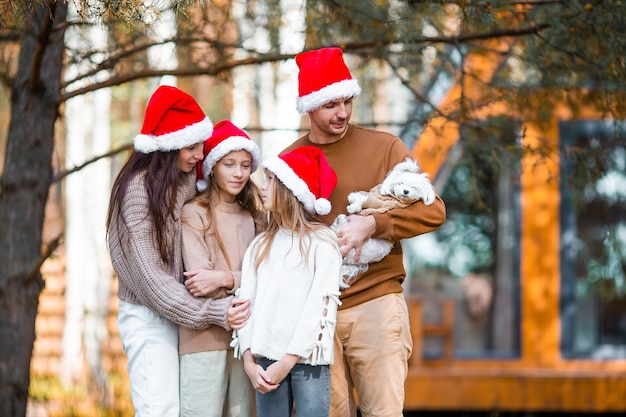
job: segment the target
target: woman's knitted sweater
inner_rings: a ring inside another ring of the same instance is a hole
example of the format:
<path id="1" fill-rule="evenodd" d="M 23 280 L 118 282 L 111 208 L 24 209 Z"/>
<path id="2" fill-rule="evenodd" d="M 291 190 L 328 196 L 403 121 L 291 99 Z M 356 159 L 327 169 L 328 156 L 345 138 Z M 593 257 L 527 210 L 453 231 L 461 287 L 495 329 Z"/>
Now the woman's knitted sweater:
<path id="1" fill-rule="evenodd" d="M 148 195 L 144 184 L 146 171 L 138 174 L 132 179 L 122 200 L 119 217 L 117 208 L 114 212 L 108 233 L 108 245 L 113 267 L 119 279 L 118 298 L 123 301 L 148 307 L 158 314 L 182 326 L 198 329 L 202 329 L 214 324 L 228 328 L 226 313 L 231 297 L 216 300 L 196 298 L 190 294 L 183 284 L 183 268 L 181 244 L 182 238 L 182 228 L 180 216 L 183 204 L 195 195 L 195 172 L 184 175 L 179 185 L 173 219 L 168 217 L 165 227 L 167 240 L 171 243 L 171 262 L 167 265 L 162 260 L 154 238 L 155 232 L 152 218 L 148 211 L 149 203 Z"/>
<path id="2" fill-rule="evenodd" d="M 334 233 L 329 229 L 325 229 L 312 236 L 308 257 L 304 259 L 300 251 L 300 235 L 288 230 L 282 230 L 277 233 L 271 245 L 268 258 L 257 269 L 254 265 L 258 250 L 255 244 L 263 233 L 252 242 L 243 259 L 240 297 L 251 300 L 251 317 L 243 328 L 234 332 L 233 344 L 239 357 L 248 348 L 253 355 L 279 361 L 286 353 L 300 356 L 300 363 L 319 365 L 333 364 L 333 344 L 336 314 L 339 301 L 339 285 L 342 277 L 340 271 L 342 259 Z"/>
<path id="3" fill-rule="evenodd" d="M 213 208 L 215 215 L 215 224 L 208 224 L 207 209 L 191 201 L 182 208 L 183 252 L 183 258 L 186 271 L 203 269 L 221 271 L 231 271 L 235 281 L 233 288 L 228 290 L 222 288 L 219 295 L 213 298 L 221 298 L 233 293 L 239 288 L 241 272 L 241 264 L 245 251 L 255 235 L 255 224 L 250 213 L 238 203 L 229 203 L 221 202 Z M 179 332 L 179 354 L 186 354 L 207 351 L 230 349 L 229 345 L 232 337 L 231 332 L 218 326 L 212 326 L 203 330 L 197 330 L 180 327 Z M 230 266 L 219 246 L 215 232 L 216 228 L 222 241 L 225 250 L 228 255 Z"/>

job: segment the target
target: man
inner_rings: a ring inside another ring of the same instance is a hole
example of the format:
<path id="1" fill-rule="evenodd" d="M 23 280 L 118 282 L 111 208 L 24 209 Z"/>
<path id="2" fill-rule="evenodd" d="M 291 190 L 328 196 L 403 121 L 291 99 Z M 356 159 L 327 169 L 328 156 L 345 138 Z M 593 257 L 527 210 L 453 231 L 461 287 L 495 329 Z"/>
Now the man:
<path id="1" fill-rule="evenodd" d="M 434 203 L 427 206 L 420 201 L 405 209 L 397 209 L 381 214 L 348 216 L 348 226 L 342 229 L 338 238 L 344 256 L 354 247 L 357 257 L 365 241 L 371 237 L 385 239 L 395 243 L 389 255 L 352 280 L 349 288 L 342 291 L 336 326 L 334 363 L 331 367 L 331 417 L 356 416 L 355 400 L 352 394 L 355 387 L 359 400 L 359 408 L 362 416 L 403 416 L 404 388 L 412 346 L 407 307 L 404 299 L 402 283 L 405 277 L 400 240 L 436 230 L 445 220 L 445 205 L 438 195 Z M 308 145 L 320 147 L 337 175 L 338 183 L 330 199 L 333 210 L 321 219 L 330 225 L 337 215 L 346 212 L 348 194 L 353 191 L 366 191 L 381 182 L 389 171 L 406 157 L 413 156 L 399 138 L 387 133 L 350 124 L 353 98 L 360 94 L 361 90 L 357 80 L 353 79 L 343 60 L 343 51 L 338 48 L 323 48 L 296 55 L 296 62 L 299 68 L 299 95 L 296 105 L 300 114 L 308 113 L 312 129 L 282 152 Z"/>

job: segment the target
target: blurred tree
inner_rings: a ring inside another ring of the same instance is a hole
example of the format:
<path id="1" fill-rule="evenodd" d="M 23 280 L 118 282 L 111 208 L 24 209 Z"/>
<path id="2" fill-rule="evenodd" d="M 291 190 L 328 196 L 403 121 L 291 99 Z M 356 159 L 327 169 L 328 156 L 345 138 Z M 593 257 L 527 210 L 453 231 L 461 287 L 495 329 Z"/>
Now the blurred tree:
<path id="1" fill-rule="evenodd" d="M 372 112 L 373 88 L 376 76 L 371 69 L 384 65 L 413 94 L 415 106 L 403 127 L 403 138 L 410 147 L 420 130 L 434 116 L 444 116 L 470 130 L 487 145 L 496 162 L 485 165 L 492 169 L 503 154 L 513 149 L 509 136 L 501 143 L 494 128 L 477 135 L 490 104 L 506 101 L 519 117 L 538 122 L 558 103 L 565 103 L 574 116 L 584 104 L 611 118 L 625 118 L 626 54 L 626 15 L 621 1 L 570 1 L 556 0 L 484 1 L 307 0 L 195 1 L 189 0 L 171 1 L 178 18 L 177 32 L 160 38 L 151 29 L 169 2 L 145 2 L 138 0 L 74 0 L 80 18 L 68 19 L 67 0 L 12 0 L 0 2 L 0 78 L 11 93 L 11 111 L 0 190 L 0 401 L 0 415 L 24 416 L 29 384 L 29 370 L 38 300 L 43 284 L 39 270 L 43 262 L 61 241 L 61 235 L 44 242 L 41 235 L 50 185 L 74 170 L 54 174 L 52 157 L 55 146 L 55 127 L 63 103 L 71 97 L 145 78 L 166 75 L 184 76 L 207 75 L 226 78 L 234 67 L 286 60 L 294 56 L 282 52 L 278 27 L 284 24 L 283 7 L 305 7 L 305 49 L 337 44 L 354 57 L 354 68 L 368 93 L 358 109 Z M 74 48 L 66 43 L 64 35 L 68 26 L 104 25 L 108 28 L 107 49 Z M 163 70 L 151 67 L 148 57 L 150 48 L 158 44 L 175 44 L 179 60 L 177 68 Z M 239 26 L 250 29 L 233 38 L 224 35 L 230 23 L 226 17 L 233 6 L 246 9 Z M 258 26 L 266 29 L 270 49 L 259 51 L 245 49 L 245 36 L 252 36 Z M 461 88 L 452 106 L 437 107 L 443 92 L 454 82 L 480 91 L 479 96 Z M 468 66 L 465 61 L 482 56 L 492 66 Z M 63 77 L 66 66 L 79 63 L 82 71 Z M 481 154 L 475 145 L 471 154 Z M 491 109 L 490 117 L 501 116 Z"/>
<path id="2" fill-rule="evenodd" d="M 61 146 L 62 141 L 55 142 L 55 126 L 64 102 L 73 97 L 105 87 L 120 85 L 130 81 L 167 74 L 177 75 L 220 74 L 235 64 L 229 59 L 237 43 L 229 44 L 222 34 L 226 29 L 225 18 L 229 11 L 229 3 L 203 8 L 193 6 L 192 1 L 175 1 L 173 11 L 188 30 L 164 34 L 155 33 L 153 24 L 161 19 L 169 2 L 156 2 L 152 5 L 142 1 L 76 1 L 77 16 L 68 14 L 67 1 L 3 1 L 0 5 L 0 77 L 11 94 L 11 115 L 4 153 L 5 160 L 0 186 L 0 244 L 3 248 L 0 259 L 0 340 L 0 415 L 24 416 L 28 393 L 30 361 L 35 333 L 34 328 L 39 296 L 44 284 L 40 272 L 40 266 L 62 241 L 62 235 L 54 236 L 43 243 L 42 232 L 50 186 L 69 173 L 79 170 L 83 165 L 65 172 L 54 173 L 53 155 L 56 147 Z M 188 57 L 183 65 L 166 70 L 150 65 L 151 46 L 176 43 L 182 56 Z M 65 34 L 69 27 L 84 34 L 92 24 L 109 29 L 106 49 L 89 42 L 69 42 Z"/>

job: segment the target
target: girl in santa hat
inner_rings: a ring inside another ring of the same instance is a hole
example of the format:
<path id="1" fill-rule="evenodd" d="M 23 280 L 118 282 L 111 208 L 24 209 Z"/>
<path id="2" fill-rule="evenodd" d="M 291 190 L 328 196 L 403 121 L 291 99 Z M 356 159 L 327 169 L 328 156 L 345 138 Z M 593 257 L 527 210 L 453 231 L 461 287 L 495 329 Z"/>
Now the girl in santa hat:
<path id="1" fill-rule="evenodd" d="M 258 417 L 290 417 L 294 404 L 299 417 L 316 417 L 328 415 L 330 404 L 330 377 L 329 366 L 333 361 L 333 339 L 341 276 L 340 272 L 342 259 L 335 234 L 316 217 L 329 213 L 331 208 L 328 199 L 336 184 L 336 176 L 320 150 L 314 147 L 301 147 L 288 153 L 267 159 L 262 163 L 267 179 L 261 188 L 264 206 L 269 212 L 269 227 L 253 241 L 245 254 L 242 267 L 240 298 L 250 300 L 251 317 L 244 327 L 234 332 L 233 343 L 238 354 L 243 356 L 245 370 L 256 391 Z"/>
<path id="2" fill-rule="evenodd" d="M 265 227 L 266 220 L 261 199 L 261 193 L 250 177 L 259 165 L 260 152 L 258 147 L 246 133 L 226 119 L 215 125 L 213 134 L 204 144 L 204 161 L 197 166 L 198 176 L 197 186 L 201 193 L 182 208 L 183 236 L 183 258 L 188 279 L 184 283 L 195 297 L 221 298 L 234 294 L 239 287 L 243 254 L 255 235 Z M 244 371 L 242 361 L 235 359 L 229 345 L 232 337 L 231 331 L 215 325 L 203 330 L 197 330 L 183 327 L 179 328 L 179 344 L 181 383 L 181 417 L 210 416 L 250 417 L 254 415 L 254 390 Z"/>
<path id="3" fill-rule="evenodd" d="M 196 173 L 194 169 L 203 156 L 203 141 L 212 135 L 213 125 L 192 97 L 175 87 L 161 86 L 153 94 L 148 104 L 141 133 L 134 138 L 134 150 L 116 178 L 112 189 L 106 225 L 109 250 L 113 267 L 119 279 L 118 293 L 119 303 L 118 320 L 119 332 L 128 361 L 128 371 L 136 416 L 179 417 L 179 388 L 178 325 L 199 329 L 215 325 L 228 329 L 237 323 L 237 318 L 226 319 L 232 297 L 216 299 L 193 297 L 183 283 L 182 236 L 181 211 L 184 203 L 195 196 Z"/>

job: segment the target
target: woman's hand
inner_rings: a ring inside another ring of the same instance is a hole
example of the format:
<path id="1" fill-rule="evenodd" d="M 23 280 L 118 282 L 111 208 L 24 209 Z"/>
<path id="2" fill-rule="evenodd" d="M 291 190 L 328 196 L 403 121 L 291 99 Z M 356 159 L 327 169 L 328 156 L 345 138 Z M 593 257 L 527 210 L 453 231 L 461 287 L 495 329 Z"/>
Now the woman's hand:
<path id="1" fill-rule="evenodd" d="M 185 285 L 189 292 L 196 297 L 223 298 L 226 294 L 226 288 L 232 288 L 233 282 L 234 280 L 231 273 L 227 271 L 218 271 L 202 269 L 203 270 L 197 270 L 184 272 L 184 275 L 189 278 L 185 280 Z"/>
<path id="2" fill-rule="evenodd" d="M 229 307 L 227 311 L 227 318 L 228 324 L 231 329 L 236 330 L 241 329 L 246 323 L 249 318 L 251 313 L 250 308 L 250 300 L 241 299 L 237 298 L 233 298 Z"/>

